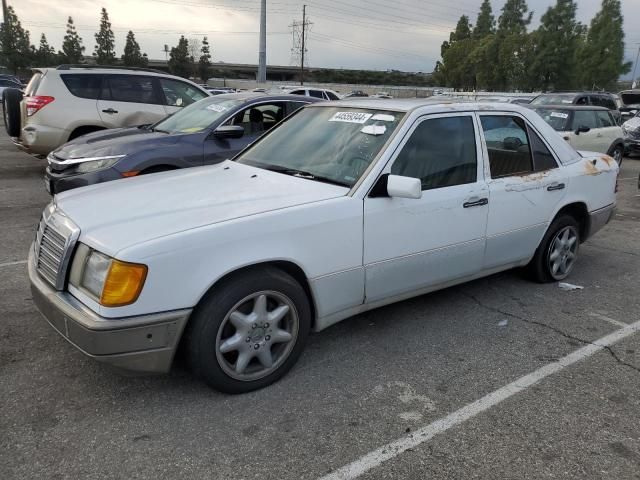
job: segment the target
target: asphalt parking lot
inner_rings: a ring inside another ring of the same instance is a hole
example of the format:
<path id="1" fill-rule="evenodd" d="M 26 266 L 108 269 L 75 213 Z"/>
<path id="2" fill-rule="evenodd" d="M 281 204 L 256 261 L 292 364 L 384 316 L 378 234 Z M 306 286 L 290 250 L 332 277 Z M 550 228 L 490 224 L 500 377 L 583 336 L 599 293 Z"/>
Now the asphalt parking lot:
<path id="1" fill-rule="evenodd" d="M 2 479 L 149 479 L 284 479 L 353 478 L 357 472 L 365 479 L 402 478 L 640 478 L 640 328 L 640 193 L 637 188 L 640 158 L 625 159 L 621 174 L 617 216 L 611 224 L 581 247 L 581 258 L 568 281 L 584 289 L 565 292 L 555 284 L 542 285 L 529 282 L 518 272 L 507 272 L 357 316 L 311 337 L 307 350 L 287 377 L 266 389 L 241 396 L 228 396 L 212 391 L 179 365 L 169 376 L 126 377 L 84 357 L 46 324 L 31 300 L 24 260 L 42 209 L 49 199 L 42 182 L 44 162 L 17 151 L 0 133 L 0 459 Z"/>

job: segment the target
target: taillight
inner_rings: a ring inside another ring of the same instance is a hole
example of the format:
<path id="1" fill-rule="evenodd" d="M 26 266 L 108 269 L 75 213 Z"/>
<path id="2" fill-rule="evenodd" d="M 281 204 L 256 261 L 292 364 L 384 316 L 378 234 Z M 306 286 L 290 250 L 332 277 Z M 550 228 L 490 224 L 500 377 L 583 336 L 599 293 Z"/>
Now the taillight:
<path id="1" fill-rule="evenodd" d="M 25 97 L 26 103 L 26 110 L 27 116 L 31 116 L 47 105 L 55 100 L 55 98 L 50 96 L 31 96 Z"/>

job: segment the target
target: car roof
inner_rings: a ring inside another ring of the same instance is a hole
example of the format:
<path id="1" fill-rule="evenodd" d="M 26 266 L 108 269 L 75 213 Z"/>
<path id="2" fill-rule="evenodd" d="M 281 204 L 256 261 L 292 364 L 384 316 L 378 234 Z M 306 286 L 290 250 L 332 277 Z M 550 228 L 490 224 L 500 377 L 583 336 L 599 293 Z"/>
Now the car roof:
<path id="1" fill-rule="evenodd" d="M 560 109 L 576 111 L 586 110 L 589 111 L 610 111 L 606 107 L 596 106 L 583 105 L 563 104 L 546 104 L 542 105 L 531 105 L 531 109 Z"/>

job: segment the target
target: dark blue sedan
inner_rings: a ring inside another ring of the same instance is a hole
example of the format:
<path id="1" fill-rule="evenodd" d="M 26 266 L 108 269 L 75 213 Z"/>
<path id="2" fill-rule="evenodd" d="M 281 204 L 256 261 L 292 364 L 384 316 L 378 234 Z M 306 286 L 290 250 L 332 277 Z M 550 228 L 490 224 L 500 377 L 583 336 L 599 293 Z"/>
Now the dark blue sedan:
<path id="1" fill-rule="evenodd" d="M 296 95 L 268 95 L 256 93 L 218 95 L 201 100 L 189 106 L 153 125 L 106 130 L 84 135 L 65 144 L 49 154 L 45 178 L 45 187 L 52 194 L 79 187 L 139 175 L 217 163 L 233 156 L 276 124 L 304 105 L 319 101 L 318 99 Z"/>

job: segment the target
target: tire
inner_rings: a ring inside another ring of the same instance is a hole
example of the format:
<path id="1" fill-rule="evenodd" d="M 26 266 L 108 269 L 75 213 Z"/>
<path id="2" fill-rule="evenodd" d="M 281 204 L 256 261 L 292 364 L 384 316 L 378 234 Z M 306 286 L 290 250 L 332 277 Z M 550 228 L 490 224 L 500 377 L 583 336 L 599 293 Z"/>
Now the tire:
<path id="1" fill-rule="evenodd" d="M 533 279 L 541 283 L 546 283 L 560 281 L 566 278 L 571 272 L 577 260 L 580 240 L 579 233 L 580 230 L 579 225 L 575 218 L 569 215 L 561 215 L 554 220 L 545 234 L 528 267 L 530 275 Z M 568 232 L 568 246 L 563 244 L 564 237 Z M 554 265 L 560 262 L 560 266 L 556 271 Z M 563 268 L 563 258 L 567 258 L 564 264 L 567 268 Z M 553 254 L 556 258 L 551 258 Z"/>
<path id="2" fill-rule="evenodd" d="M 20 135 L 21 122 L 20 113 L 20 103 L 23 97 L 22 92 L 16 89 L 8 88 L 3 91 L 2 100 L 3 98 L 3 117 L 7 134 L 11 137 L 19 137 Z"/>
<path id="3" fill-rule="evenodd" d="M 619 167 L 621 167 L 623 159 L 625 154 L 625 150 L 623 145 L 617 145 L 611 150 L 610 155 L 610 156 L 614 158 L 618 164 Z"/>
<path id="4" fill-rule="evenodd" d="M 280 379 L 294 365 L 304 348 L 311 324 L 311 309 L 305 292 L 299 283 L 286 273 L 274 268 L 256 268 L 235 275 L 212 290 L 206 295 L 194 311 L 185 338 L 186 353 L 193 371 L 211 387 L 222 392 L 234 394 L 243 393 L 262 388 Z"/>

